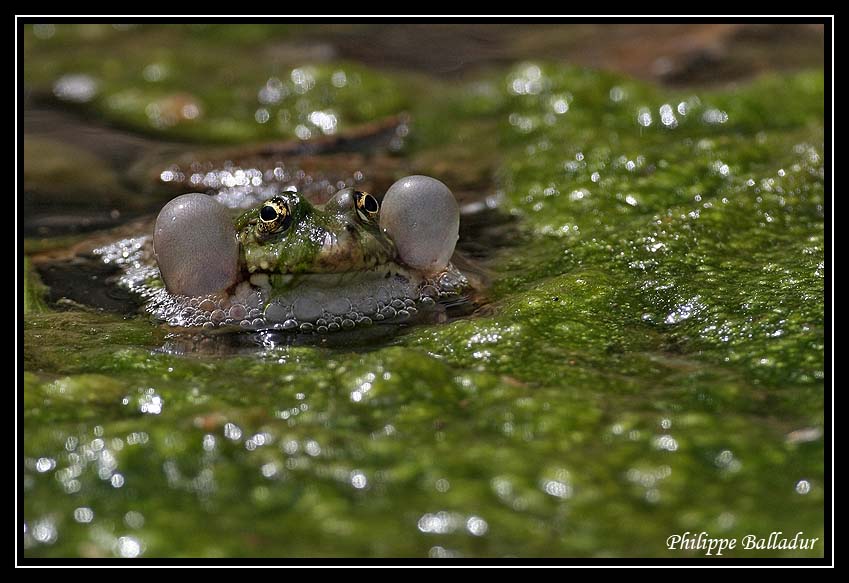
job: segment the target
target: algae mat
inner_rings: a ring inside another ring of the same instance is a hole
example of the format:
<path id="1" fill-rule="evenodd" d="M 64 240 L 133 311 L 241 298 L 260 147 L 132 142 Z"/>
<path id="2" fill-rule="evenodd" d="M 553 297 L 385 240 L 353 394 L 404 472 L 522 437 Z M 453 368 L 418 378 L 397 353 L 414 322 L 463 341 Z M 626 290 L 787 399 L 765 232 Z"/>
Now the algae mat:
<path id="1" fill-rule="evenodd" d="M 824 524 L 825 379 L 823 74 L 816 71 L 765 77 L 724 91 L 665 89 L 612 74 L 531 61 L 449 82 L 330 60 L 309 68 L 293 61 L 311 56 L 278 47 L 275 56 L 244 60 L 270 36 L 236 35 L 225 42 L 210 29 L 78 29 L 27 32 L 24 76 L 31 95 L 57 94 L 88 116 L 160 139 L 234 143 L 276 138 L 309 139 L 407 111 L 412 120 L 406 141 L 393 153 L 402 169 L 438 175 L 511 225 L 502 242 L 489 237 L 482 261 L 492 274 L 487 304 L 473 315 L 440 324 L 413 326 L 390 338 L 346 348 L 268 343 L 248 351 L 180 353 L 167 330 L 141 317 L 123 317 L 68 303 L 45 303 L 45 291 L 27 262 L 23 328 L 23 479 L 24 551 L 26 557 L 364 557 L 575 557 L 702 556 L 704 551 L 668 551 L 669 535 L 705 531 L 718 538 L 767 537 L 774 531 L 820 539 L 813 549 L 733 550 L 723 556 L 823 556 Z M 66 243 L 28 238 L 28 252 Z"/>

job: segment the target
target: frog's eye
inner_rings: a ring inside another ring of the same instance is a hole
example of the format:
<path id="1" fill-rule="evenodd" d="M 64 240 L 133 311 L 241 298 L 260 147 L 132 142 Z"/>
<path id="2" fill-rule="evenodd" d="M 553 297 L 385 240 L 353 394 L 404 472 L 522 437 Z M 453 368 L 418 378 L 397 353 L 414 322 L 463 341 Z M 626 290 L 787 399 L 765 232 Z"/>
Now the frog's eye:
<path id="1" fill-rule="evenodd" d="M 292 222 L 292 216 L 288 205 L 286 201 L 279 197 L 274 197 L 266 202 L 260 209 L 259 214 L 258 229 L 263 234 L 272 234 L 284 231 L 290 227 Z"/>
<path id="2" fill-rule="evenodd" d="M 379 209 L 379 204 L 375 197 L 367 193 L 356 191 L 354 192 L 355 200 L 355 204 L 358 214 L 363 221 L 372 222 L 377 220 Z"/>

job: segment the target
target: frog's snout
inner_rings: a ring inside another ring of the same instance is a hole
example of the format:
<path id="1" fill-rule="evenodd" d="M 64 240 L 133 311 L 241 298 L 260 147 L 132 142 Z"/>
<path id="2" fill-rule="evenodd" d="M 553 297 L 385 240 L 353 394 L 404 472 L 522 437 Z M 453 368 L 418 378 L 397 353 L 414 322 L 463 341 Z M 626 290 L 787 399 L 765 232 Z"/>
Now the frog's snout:
<path id="1" fill-rule="evenodd" d="M 380 212 L 380 226 L 393 240 L 404 263 L 427 274 L 435 274 L 447 266 L 452 256 L 458 239 L 459 227 L 459 207 L 451 190 L 439 180 L 427 176 L 415 175 L 403 178 L 394 183 L 385 194 Z"/>
<path id="2" fill-rule="evenodd" d="M 239 273 L 239 248 L 230 210 L 208 195 L 196 193 L 182 195 L 173 199 L 163 207 L 156 220 L 154 231 L 154 252 L 164 283 L 171 294 L 199 296 L 219 292 L 236 283 Z"/>

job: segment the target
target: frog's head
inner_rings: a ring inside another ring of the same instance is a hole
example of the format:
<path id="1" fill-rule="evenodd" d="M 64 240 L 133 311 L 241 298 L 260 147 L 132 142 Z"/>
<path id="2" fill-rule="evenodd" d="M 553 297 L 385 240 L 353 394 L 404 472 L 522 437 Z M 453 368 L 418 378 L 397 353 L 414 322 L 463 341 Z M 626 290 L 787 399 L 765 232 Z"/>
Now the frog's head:
<path id="1" fill-rule="evenodd" d="M 447 267 L 457 240 L 459 213 L 454 196 L 442 182 L 423 176 L 411 176 L 398 181 L 387 191 L 382 205 L 370 194 L 350 188 L 340 190 L 321 208 L 312 205 L 297 192 L 282 192 L 233 219 L 230 210 L 208 195 L 193 193 L 177 197 L 164 207 L 157 218 L 154 235 L 154 250 L 162 277 L 169 291 L 182 295 L 200 295 L 219 292 L 255 274 L 282 275 L 355 272 L 370 270 L 391 262 L 402 264 L 425 275 L 434 275 Z"/>
<path id="2" fill-rule="evenodd" d="M 322 209 L 314 206 L 296 192 L 282 192 L 243 214 L 235 220 L 236 237 L 240 244 L 243 267 L 246 273 L 293 274 L 360 271 L 370 269 L 392 260 L 396 254 L 395 244 L 380 230 L 378 222 L 379 204 L 372 195 L 351 189 L 340 190 Z"/>

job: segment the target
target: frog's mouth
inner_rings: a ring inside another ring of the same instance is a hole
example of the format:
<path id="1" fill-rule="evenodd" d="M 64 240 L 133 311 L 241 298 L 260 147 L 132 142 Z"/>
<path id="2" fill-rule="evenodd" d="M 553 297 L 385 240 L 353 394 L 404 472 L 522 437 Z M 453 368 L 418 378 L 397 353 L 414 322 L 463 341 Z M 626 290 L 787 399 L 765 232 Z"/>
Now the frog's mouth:
<path id="1" fill-rule="evenodd" d="M 321 246 L 313 253 L 300 257 L 296 248 L 288 257 L 282 258 L 259 248 L 256 253 L 243 253 L 242 278 L 253 286 L 263 290 L 274 296 L 293 290 L 310 290 L 332 292 L 343 289 L 359 288 L 364 294 L 369 290 L 377 290 L 386 285 L 419 285 L 425 278 L 421 272 L 404 264 L 392 240 L 347 230 L 335 231 L 324 231 Z"/>
<path id="2" fill-rule="evenodd" d="M 294 289 L 309 288 L 332 290 L 361 284 L 373 286 L 377 288 L 385 282 L 404 283 L 417 282 L 422 279 L 419 275 L 404 266 L 394 262 L 386 262 L 369 269 L 331 272 L 316 272 L 284 273 L 257 271 L 247 275 L 245 280 L 255 287 L 268 291 L 272 290 L 276 293 Z"/>

